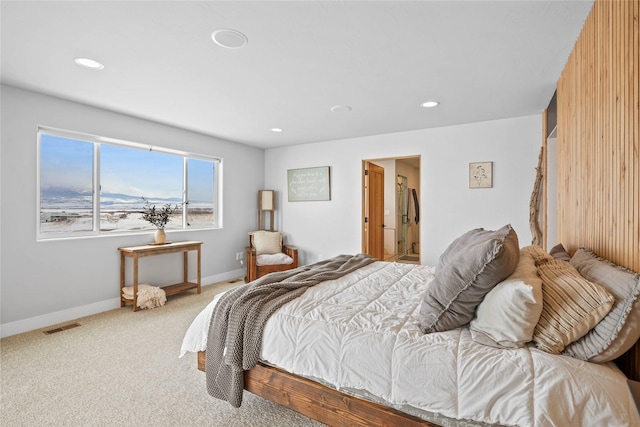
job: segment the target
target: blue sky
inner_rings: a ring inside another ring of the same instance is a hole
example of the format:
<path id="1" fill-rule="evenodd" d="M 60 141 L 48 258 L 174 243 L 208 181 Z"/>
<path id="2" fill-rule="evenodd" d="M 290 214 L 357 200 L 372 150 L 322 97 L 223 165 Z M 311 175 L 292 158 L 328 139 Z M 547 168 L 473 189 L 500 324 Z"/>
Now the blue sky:
<path id="1" fill-rule="evenodd" d="M 101 147 L 101 178 L 102 192 L 111 193 L 121 193 L 134 196 L 156 197 L 163 198 L 182 198 L 182 181 L 183 161 L 182 157 L 162 153 L 104 144 Z"/>
<path id="2" fill-rule="evenodd" d="M 139 197 L 144 196 L 148 198 L 182 198 L 183 157 L 179 156 L 115 145 L 101 144 L 100 160 L 101 164 L 101 184 L 103 193 L 120 193 Z M 79 190 L 90 191 L 92 186 L 92 171 L 93 143 L 50 135 L 42 133 L 41 138 L 41 184 L 42 188 L 57 187 Z M 189 165 L 190 200 L 209 202 L 213 200 L 213 186 L 211 162 L 191 158 Z"/>
<path id="3" fill-rule="evenodd" d="M 40 168 L 40 173 L 41 185 L 43 188 L 50 187 L 68 188 L 74 190 L 90 191 L 92 187 L 92 166 L 93 148 L 92 144 L 82 141 L 73 140 L 45 134 L 41 134 L 40 159 L 41 163 Z"/>

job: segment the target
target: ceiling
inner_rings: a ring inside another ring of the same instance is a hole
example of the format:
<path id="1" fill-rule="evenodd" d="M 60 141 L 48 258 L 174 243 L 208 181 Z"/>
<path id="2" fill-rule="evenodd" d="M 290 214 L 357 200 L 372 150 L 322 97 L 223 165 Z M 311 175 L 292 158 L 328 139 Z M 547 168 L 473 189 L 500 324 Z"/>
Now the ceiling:
<path id="1" fill-rule="evenodd" d="M 590 10 L 593 1 L 257 1 L 101 1 L 1 1 L 1 82 L 262 148 L 300 144 L 453 125 L 541 113 L 551 99 L 557 81 Z M 212 42 L 212 31 L 226 28 L 242 32 L 249 42 L 240 49 L 227 49 Z M 73 57 L 89 57 L 105 64 L 100 71 L 78 67 Z M 441 102 L 437 108 L 423 108 L 419 105 L 428 99 Z M 349 106 L 351 111 L 331 112 L 333 106 Z M 285 131 L 277 133 L 270 130 L 277 127 Z"/>

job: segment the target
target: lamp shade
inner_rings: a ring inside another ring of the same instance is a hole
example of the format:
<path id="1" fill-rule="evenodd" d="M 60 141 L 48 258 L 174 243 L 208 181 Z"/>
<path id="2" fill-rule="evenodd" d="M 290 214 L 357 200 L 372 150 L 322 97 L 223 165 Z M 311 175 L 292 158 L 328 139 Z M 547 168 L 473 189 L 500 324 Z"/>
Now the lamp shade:
<path id="1" fill-rule="evenodd" d="M 259 208 L 261 211 L 270 210 L 270 211 L 274 210 L 274 190 L 259 190 Z"/>

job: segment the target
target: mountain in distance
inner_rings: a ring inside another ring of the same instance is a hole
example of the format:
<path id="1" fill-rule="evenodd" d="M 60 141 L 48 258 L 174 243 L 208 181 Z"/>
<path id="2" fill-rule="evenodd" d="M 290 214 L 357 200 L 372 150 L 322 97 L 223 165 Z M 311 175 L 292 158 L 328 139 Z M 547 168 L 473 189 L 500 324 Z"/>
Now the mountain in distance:
<path id="1" fill-rule="evenodd" d="M 110 193 L 102 192 L 100 195 L 101 200 L 101 204 L 105 204 L 108 200 L 114 201 L 134 203 L 143 204 L 142 197 L 140 196 L 133 196 L 125 194 L 119 193 Z M 177 203 L 178 204 L 182 203 L 182 199 L 177 197 L 173 198 L 168 198 L 148 197 L 144 197 L 152 204 L 164 204 L 169 203 L 173 204 Z"/>
<path id="2" fill-rule="evenodd" d="M 92 192 L 88 190 L 77 190 L 59 187 L 41 188 L 41 208 L 48 208 L 90 208 L 92 205 Z M 119 193 L 110 193 L 102 192 L 100 195 L 100 204 L 103 206 L 112 206 L 121 209 L 137 209 L 141 208 L 143 204 L 142 197 Z M 155 204 L 182 203 L 182 199 L 178 197 L 174 198 L 167 198 L 147 197 L 150 203 Z"/>
<path id="3" fill-rule="evenodd" d="M 83 190 L 76 190 L 68 188 L 60 187 L 48 187 L 46 188 L 41 188 L 41 198 L 73 198 L 89 197 L 93 194 L 91 191 Z"/>

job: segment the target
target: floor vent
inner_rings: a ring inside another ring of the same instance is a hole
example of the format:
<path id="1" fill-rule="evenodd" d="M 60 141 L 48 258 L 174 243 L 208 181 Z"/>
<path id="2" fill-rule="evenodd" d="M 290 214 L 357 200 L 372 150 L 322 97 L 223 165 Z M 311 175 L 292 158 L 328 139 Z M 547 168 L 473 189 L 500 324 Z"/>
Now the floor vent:
<path id="1" fill-rule="evenodd" d="M 82 326 L 78 323 L 74 323 L 66 325 L 60 327 L 45 331 L 43 332 L 48 335 L 77 327 Z"/>

